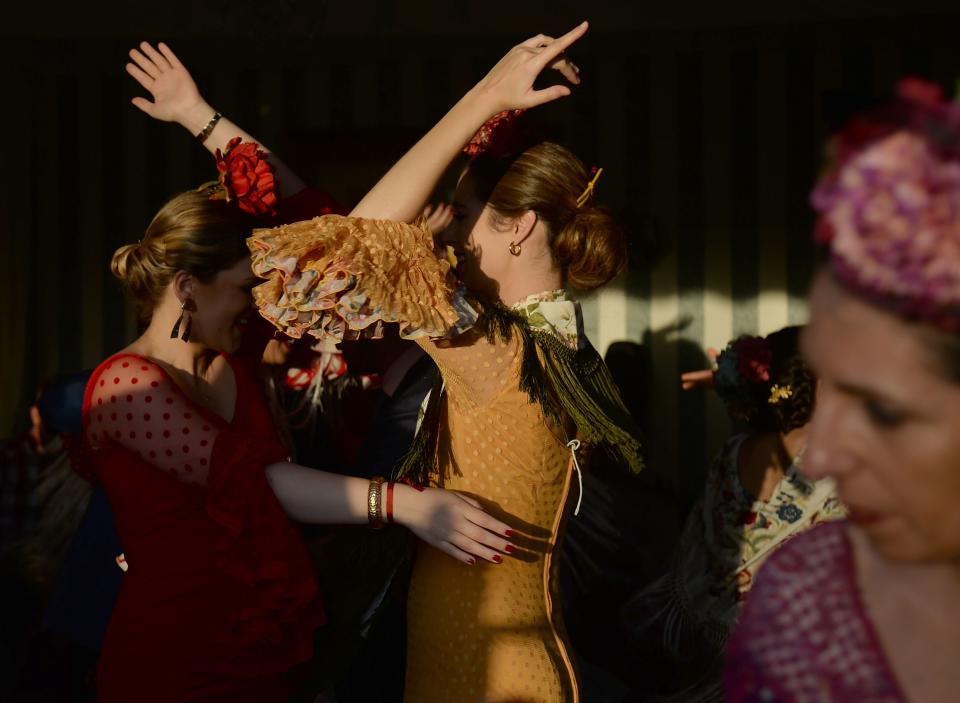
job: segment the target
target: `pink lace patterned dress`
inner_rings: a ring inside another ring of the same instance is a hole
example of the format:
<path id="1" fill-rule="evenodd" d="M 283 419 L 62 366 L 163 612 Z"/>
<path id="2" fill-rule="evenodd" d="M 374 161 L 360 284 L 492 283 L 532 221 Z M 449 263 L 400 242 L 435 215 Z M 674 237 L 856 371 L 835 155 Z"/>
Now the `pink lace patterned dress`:
<path id="1" fill-rule="evenodd" d="M 847 535 L 847 521 L 824 523 L 787 542 L 765 562 L 748 598 L 741 619 L 728 646 L 724 683 L 727 703 L 903 703 L 907 701 L 893 673 L 859 591 L 852 546 Z"/>

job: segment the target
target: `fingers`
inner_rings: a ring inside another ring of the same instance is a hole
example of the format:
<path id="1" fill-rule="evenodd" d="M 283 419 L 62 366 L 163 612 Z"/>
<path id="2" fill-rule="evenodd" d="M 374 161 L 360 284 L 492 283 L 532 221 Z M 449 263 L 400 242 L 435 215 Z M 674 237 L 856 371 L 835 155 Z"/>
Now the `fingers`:
<path id="1" fill-rule="evenodd" d="M 131 100 L 133 105 L 148 115 L 152 117 L 154 103 L 153 103 L 146 99 L 141 97 L 136 97 Z"/>
<path id="2" fill-rule="evenodd" d="M 155 80 L 149 75 L 137 66 L 128 62 L 125 67 L 128 74 L 132 76 L 141 86 L 148 90 L 151 90 Z"/>
<path id="3" fill-rule="evenodd" d="M 145 41 L 140 43 L 140 50 L 158 67 L 160 71 L 169 70 L 171 66 L 164 56 L 163 56 L 147 42 Z"/>
<path id="4" fill-rule="evenodd" d="M 714 383 L 714 375 L 711 368 L 683 373 L 681 377 L 682 390 L 689 390 L 696 387 L 711 387 Z"/>
<path id="5" fill-rule="evenodd" d="M 431 545 L 457 560 L 469 565 L 476 565 L 476 558 L 469 553 L 461 549 L 449 542 L 443 541 L 445 542 L 437 542 Z"/>
<path id="6" fill-rule="evenodd" d="M 570 82 L 574 84 L 578 84 L 582 81 L 579 76 L 579 68 L 572 62 L 569 59 L 563 58 L 555 63 L 550 67 L 558 71 Z"/>
<path id="7" fill-rule="evenodd" d="M 566 86 L 558 85 L 535 91 L 531 95 L 526 107 L 535 107 L 558 99 L 570 95 L 572 91 Z"/>
<path id="8" fill-rule="evenodd" d="M 458 532 L 467 538 L 476 543 L 492 550 L 496 553 L 510 553 L 514 551 L 514 547 L 511 542 L 498 535 L 493 532 L 466 521 L 458 528 Z"/>
<path id="9" fill-rule="evenodd" d="M 585 21 L 559 38 L 548 43 L 538 55 L 541 69 L 549 65 L 569 47 L 579 39 L 587 30 L 589 24 Z"/>
<path id="10" fill-rule="evenodd" d="M 471 523 L 479 527 L 507 538 L 512 537 L 513 531 L 509 525 L 495 518 L 481 508 L 479 503 L 473 499 L 459 494 L 456 495 L 470 505 L 472 509 L 468 509 L 464 511 L 464 517 Z"/>
<path id="11" fill-rule="evenodd" d="M 158 45 L 158 49 L 163 55 L 172 67 L 177 68 L 183 68 L 182 64 L 171 49 L 164 43 L 160 42 Z"/>
<path id="12" fill-rule="evenodd" d="M 159 68 L 149 59 L 136 49 L 131 49 L 129 55 L 131 59 L 141 70 L 152 78 L 155 79 L 159 77 L 161 72 Z"/>
<path id="13" fill-rule="evenodd" d="M 456 497 L 465 502 L 474 508 L 478 510 L 483 511 L 482 506 L 477 500 L 471 497 L 458 492 L 452 491 Z"/>
<path id="14" fill-rule="evenodd" d="M 541 47 L 551 42 L 555 41 L 554 38 L 541 33 L 519 44 L 520 47 L 533 48 Z"/>
<path id="15" fill-rule="evenodd" d="M 496 551 L 462 533 L 456 533 L 450 536 L 449 542 L 456 548 L 465 553 L 485 560 L 491 563 L 497 564 L 502 563 L 503 557 Z"/>

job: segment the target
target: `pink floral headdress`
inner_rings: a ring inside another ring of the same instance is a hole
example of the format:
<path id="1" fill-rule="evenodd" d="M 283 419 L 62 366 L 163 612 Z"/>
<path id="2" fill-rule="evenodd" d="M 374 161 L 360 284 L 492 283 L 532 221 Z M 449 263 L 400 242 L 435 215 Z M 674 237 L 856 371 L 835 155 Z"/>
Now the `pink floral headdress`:
<path id="1" fill-rule="evenodd" d="M 812 193 L 812 205 L 819 214 L 814 238 L 829 247 L 830 267 L 844 284 L 883 306 L 909 318 L 921 319 L 951 331 L 960 331 L 960 106 L 944 100 L 939 87 L 913 78 L 899 84 L 897 101 L 883 109 L 854 119 L 832 142 L 834 164 Z"/>

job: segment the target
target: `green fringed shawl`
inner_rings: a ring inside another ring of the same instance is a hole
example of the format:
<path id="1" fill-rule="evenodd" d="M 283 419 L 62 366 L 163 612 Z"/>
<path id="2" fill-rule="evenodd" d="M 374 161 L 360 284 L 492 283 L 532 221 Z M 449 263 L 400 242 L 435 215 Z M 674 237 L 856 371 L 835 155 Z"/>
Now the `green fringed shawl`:
<path id="1" fill-rule="evenodd" d="M 553 334 L 532 328 L 522 315 L 500 304 L 485 307 L 477 326 L 491 343 L 497 340 L 510 341 L 514 334 L 519 334 L 523 353 L 520 372 L 520 388 L 529 395 L 531 402 L 540 404 L 545 417 L 559 424 L 567 417 L 576 425 L 576 437 L 586 444 L 603 450 L 621 464 L 638 473 L 644 467 L 639 427 L 624 405 L 609 370 L 596 350 L 590 344 L 574 352 Z M 432 391 L 420 429 L 397 474 L 422 485 L 428 485 L 430 477 L 437 475 L 437 442 L 440 426 L 442 403 L 442 382 L 439 378 Z"/>

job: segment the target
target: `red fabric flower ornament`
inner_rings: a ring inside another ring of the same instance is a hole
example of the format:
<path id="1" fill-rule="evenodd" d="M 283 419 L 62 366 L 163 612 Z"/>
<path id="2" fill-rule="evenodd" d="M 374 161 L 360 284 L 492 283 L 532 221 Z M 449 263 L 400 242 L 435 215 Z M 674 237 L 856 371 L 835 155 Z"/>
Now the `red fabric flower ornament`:
<path id="1" fill-rule="evenodd" d="M 738 374 L 748 382 L 759 383 L 769 382 L 773 355 L 766 341 L 761 337 L 754 337 L 744 336 L 735 341 L 733 345 L 737 354 L 737 366 Z"/>
<path id="2" fill-rule="evenodd" d="M 224 153 L 217 149 L 215 156 L 223 196 L 228 202 L 235 199 L 240 209 L 255 216 L 275 216 L 278 199 L 274 175 L 275 169 L 266 159 L 266 153 L 254 142 L 242 142 L 241 137 L 235 137 L 227 145 Z"/>
<path id="3" fill-rule="evenodd" d="M 507 155 L 514 150 L 520 139 L 518 119 L 526 110 L 520 109 L 504 111 L 496 114 L 485 122 L 462 151 L 470 157 L 474 157 L 482 153 L 488 152 L 497 157 Z"/>

